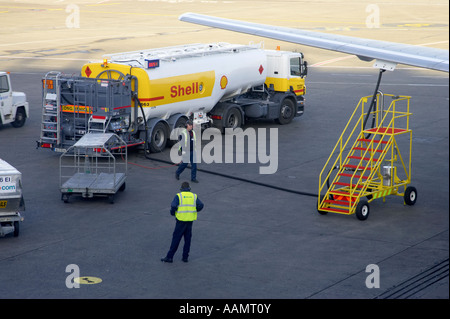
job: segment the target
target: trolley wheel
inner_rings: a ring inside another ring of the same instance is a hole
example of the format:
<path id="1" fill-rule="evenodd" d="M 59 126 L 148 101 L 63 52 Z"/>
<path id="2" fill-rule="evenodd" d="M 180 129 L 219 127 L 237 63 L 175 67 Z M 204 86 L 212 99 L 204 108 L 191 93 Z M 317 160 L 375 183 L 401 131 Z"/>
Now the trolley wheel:
<path id="1" fill-rule="evenodd" d="M 69 195 L 67 194 L 62 194 L 61 196 L 61 200 L 65 201 L 64 202 L 64 203 L 68 203 L 69 201 Z"/>
<path id="2" fill-rule="evenodd" d="M 108 196 L 108 200 L 110 204 L 114 204 L 115 195 L 113 194 L 109 195 Z"/>
<path id="3" fill-rule="evenodd" d="M 417 199 L 417 192 L 416 188 L 412 186 L 408 186 L 405 191 L 404 196 L 404 203 L 411 206 L 415 204 Z"/>
<path id="4" fill-rule="evenodd" d="M 119 191 L 121 191 L 121 192 L 125 190 L 126 186 L 126 182 L 125 182 L 120 186 Z"/>
<path id="5" fill-rule="evenodd" d="M 355 214 L 356 212 L 356 217 L 360 220 L 366 220 L 368 217 L 370 212 L 369 205 L 367 200 L 360 200 L 356 208 Z"/>
<path id="6" fill-rule="evenodd" d="M 20 228 L 19 225 L 19 221 L 14 221 L 13 225 L 14 227 L 14 231 L 13 235 L 14 237 L 18 237 L 19 235 Z"/>

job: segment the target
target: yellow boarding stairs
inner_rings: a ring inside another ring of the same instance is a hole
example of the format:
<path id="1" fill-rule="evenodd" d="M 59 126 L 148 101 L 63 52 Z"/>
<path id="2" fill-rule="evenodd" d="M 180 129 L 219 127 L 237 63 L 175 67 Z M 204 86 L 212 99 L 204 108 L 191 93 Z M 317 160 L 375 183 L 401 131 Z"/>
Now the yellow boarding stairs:
<path id="1" fill-rule="evenodd" d="M 364 120 L 368 111 L 368 99 L 373 96 L 362 97 L 320 174 L 319 181 L 318 212 L 325 215 L 329 212 L 349 215 L 355 213 L 358 219 L 365 220 L 369 214 L 369 202 L 382 197 L 384 202 L 387 195 L 403 196 L 405 205 L 414 205 L 417 198 L 417 191 L 415 187 L 409 186 L 411 179 L 411 158 L 412 132 L 409 127 L 410 107 L 410 96 L 396 96 L 378 92 L 374 109 L 367 115 L 372 118 L 372 128 L 364 129 Z M 403 157 L 400 152 L 399 145 L 406 148 L 409 144 L 409 153 Z M 384 110 L 384 100 L 389 98 L 393 99 L 388 108 Z M 326 191 L 325 195 L 321 195 Z"/>

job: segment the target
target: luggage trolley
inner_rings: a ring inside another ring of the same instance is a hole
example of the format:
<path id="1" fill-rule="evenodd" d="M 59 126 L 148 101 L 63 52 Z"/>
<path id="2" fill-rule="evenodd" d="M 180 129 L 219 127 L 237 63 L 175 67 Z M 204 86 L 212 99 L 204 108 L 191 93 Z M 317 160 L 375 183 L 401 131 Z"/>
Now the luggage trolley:
<path id="1" fill-rule="evenodd" d="M 125 190 L 125 183 L 127 171 L 127 144 L 120 137 L 113 133 L 87 133 L 72 146 L 67 149 L 60 157 L 60 182 L 61 198 L 65 203 L 69 203 L 69 197 L 74 194 L 80 195 L 84 198 L 92 198 L 94 195 L 107 196 L 110 203 L 114 203 L 115 193 Z"/>
<path id="2" fill-rule="evenodd" d="M 19 223 L 24 220 L 19 211 L 25 210 L 24 200 L 22 192 L 21 173 L 11 165 L 0 158 L 0 238 L 8 234 L 13 233 L 14 238 L 19 235 Z"/>

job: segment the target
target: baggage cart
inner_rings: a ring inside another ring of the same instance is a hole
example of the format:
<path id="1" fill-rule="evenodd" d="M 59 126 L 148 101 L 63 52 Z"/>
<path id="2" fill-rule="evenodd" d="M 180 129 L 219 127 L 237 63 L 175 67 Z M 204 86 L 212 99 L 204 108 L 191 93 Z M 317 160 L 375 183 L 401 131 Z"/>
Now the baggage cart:
<path id="1" fill-rule="evenodd" d="M 24 200 L 22 192 L 21 173 L 15 168 L 4 160 L 0 159 L 0 238 L 8 234 L 13 233 L 14 238 L 19 235 L 19 223 L 24 220 L 19 211 L 25 210 Z"/>
<path id="2" fill-rule="evenodd" d="M 91 198 L 95 196 L 106 196 L 111 204 L 114 203 L 115 193 L 125 190 L 125 183 L 127 172 L 127 144 L 117 135 L 113 133 L 87 133 L 72 146 L 67 149 L 60 157 L 60 181 L 61 199 L 67 204 L 71 195 L 80 195 L 84 198 Z"/>

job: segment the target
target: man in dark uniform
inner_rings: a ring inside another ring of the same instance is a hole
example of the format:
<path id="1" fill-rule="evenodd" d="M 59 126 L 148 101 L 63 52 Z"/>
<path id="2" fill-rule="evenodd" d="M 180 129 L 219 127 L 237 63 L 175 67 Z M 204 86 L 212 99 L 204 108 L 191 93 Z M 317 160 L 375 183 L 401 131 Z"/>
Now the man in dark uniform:
<path id="1" fill-rule="evenodd" d="M 176 224 L 172 239 L 171 245 L 166 257 L 162 258 L 161 261 L 171 263 L 173 262 L 173 256 L 177 250 L 182 237 L 184 237 L 184 243 L 182 261 L 188 262 L 192 233 L 192 229 L 193 221 L 197 219 L 197 213 L 203 209 L 204 205 L 198 198 L 196 194 L 190 192 L 190 188 L 189 183 L 183 182 L 181 186 L 181 192 L 176 194 L 171 204 L 170 214 L 176 217 Z"/>

